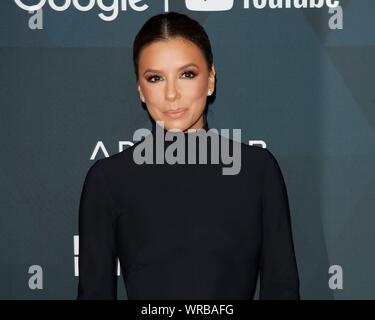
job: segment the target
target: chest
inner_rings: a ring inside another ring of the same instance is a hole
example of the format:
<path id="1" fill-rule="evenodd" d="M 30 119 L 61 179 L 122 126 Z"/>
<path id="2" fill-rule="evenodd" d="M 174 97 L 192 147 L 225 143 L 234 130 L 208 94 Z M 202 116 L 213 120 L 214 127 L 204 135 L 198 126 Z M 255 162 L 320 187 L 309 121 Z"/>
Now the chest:
<path id="1" fill-rule="evenodd" d="M 231 176 L 222 175 L 221 166 L 190 165 L 192 166 L 172 166 L 155 168 L 151 166 L 142 171 L 141 179 L 136 180 L 136 171 L 132 177 L 132 189 L 118 201 L 122 210 L 117 221 L 118 242 L 121 253 L 130 264 L 145 264 L 160 263 L 172 259 L 182 259 L 189 257 L 220 262 L 236 255 L 237 259 L 244 260 L 255 258 L 260 243 L 261 231 L 261 225 L 260 184 L 255 177 L 243 175 Z"/>

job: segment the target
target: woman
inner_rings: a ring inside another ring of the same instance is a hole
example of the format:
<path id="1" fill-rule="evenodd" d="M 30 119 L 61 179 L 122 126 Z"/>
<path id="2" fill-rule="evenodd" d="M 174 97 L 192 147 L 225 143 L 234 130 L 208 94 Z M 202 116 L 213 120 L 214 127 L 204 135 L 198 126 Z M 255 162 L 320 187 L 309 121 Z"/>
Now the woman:
<path id="1" fill-rule="evenodd" d="M 258 275 L 260 273 L 260 299 L 299 299 L 299 281 L 293 244 L 287 193 L 283 177 L 276 159 L 267 149 L 240 143 L 242 168 L 237 175 L 222 175 L 221 166 L 216 164 L 166 164 L 140 165 L 134 162 L 133 153 L 139 142 L 123 151 L 94 163 L 87 174 L 81 196 L 79 212 L 79 282 L 77 299 L 117 299 L 116 256 L 119 259 L 128 299 L 253 299 Z M 199 131 L 209 129 L 205 115 L 207 99 L 215 90 L 215 69 L 209 40 L 207 34 L 199 23 L 185 15 L 173 12 L 155 16 L 148 20 L 136 36 L 133 47 L 133 57 L 139 95 L 153 121 L 153 134 L 161 121 L 164 125 L 164 134 L 174 131 L 186 137 Z"/>

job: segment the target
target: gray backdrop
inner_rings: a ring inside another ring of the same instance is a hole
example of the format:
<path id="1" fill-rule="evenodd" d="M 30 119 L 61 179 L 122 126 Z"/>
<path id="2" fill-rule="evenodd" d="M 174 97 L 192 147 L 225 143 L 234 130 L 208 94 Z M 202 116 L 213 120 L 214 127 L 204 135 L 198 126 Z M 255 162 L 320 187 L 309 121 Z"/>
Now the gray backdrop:
<path id="1" fill-rule="evenodd" d="M 203 24 L 211 39 L 217 73 L 217 89 L 215 101 L 209 107 L 208 120 L 211 128 L 241 128 L 243 140 L 263 140 L 278 160 L 283 172 L 288 191 L 301 288 L 301 299 L 375 299 L 374 257 L 375 189 L 375 86 L 373 77 L 375 70 L 375 0 L 340 0 L 344 21 L 343 30 L 331 30 L 327 24 L 331 16 L 327 7 L 320 9 L 243 9 L 243 1 L 236 1 L 232 10 L 212 12 L 187 10 L 184 1 L 169 1 L 169 11 L 185 12 Z M 31 30 L 28 25 L 31 14 L 21 9 L 11 0 L 0 2 L 0 127 L 1 151 L 0 160 L 0 299 L 75 299 L 78 281 L 75 270 L 74 236 L 78 234 L 78 205 L 84 178 L 93 161 L 106 156 L 101 149 L 91 158 L 98 143 L 102 141 L 109 155 L 119 152 L 119 141 L 132 141 L 132 133 L 138 128 L 151 126 L 147 113 L 141 106 L 137 92 L 131 57 L 131 47 L 134 36 L 144 22 L 151 16 L 164 11 L 164 1 L 143 1 L 151 6 L 144 12 L 122 11 L 114 21 L 105 22 L 96 15 L 101 12 L 97 6 L 89 12 L 80 12 L 72 7 L 63 12 L 57 12 L 46 6 L 43 10 L 43 30 Z M 343 288 L 334 289 L 329 288 L 329 268 L 332 264 L 341 266 L 343 273 Z M 28 269 L 35 264 L 43 269 L 43 289 L 31 289 L 28 282 L 34 273 Z M 119 276 L 119 299 L 126 299 L 126 290 Z M 24 1 L 35 5 L 36 0 Z"/>

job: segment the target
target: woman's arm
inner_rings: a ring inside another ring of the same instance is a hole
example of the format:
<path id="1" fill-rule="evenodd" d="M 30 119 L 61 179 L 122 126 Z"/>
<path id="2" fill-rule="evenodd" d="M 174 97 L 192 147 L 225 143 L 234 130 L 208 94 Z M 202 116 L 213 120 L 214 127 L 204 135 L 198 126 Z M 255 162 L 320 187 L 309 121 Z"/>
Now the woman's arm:
<path id="1" fill-rule="evenodd" d="M 116 253 L 115 238 L 115 229 L 114 220 L 112 216 L 113 209 L 110 194 L 101 171 L 102 160 L 97 160 L 91 167 L 88 172 L 85 179 L 80 199 L 79 214 L 79 279 L 77 300 L 90 299 L 117 299 Z"/>
<path id="2" fill-rule="evenodd" d="M 299 279 L 294 249 L 291 226 L 289 206 L 287 192 L 282 173 L 277 161 L 270 151 L 265 148 L 267 156 L 264 177 L 264 181 L 262 199 L 262 248 L 260 264 L 260 292 L 259 299 L 299 299 Z"/>

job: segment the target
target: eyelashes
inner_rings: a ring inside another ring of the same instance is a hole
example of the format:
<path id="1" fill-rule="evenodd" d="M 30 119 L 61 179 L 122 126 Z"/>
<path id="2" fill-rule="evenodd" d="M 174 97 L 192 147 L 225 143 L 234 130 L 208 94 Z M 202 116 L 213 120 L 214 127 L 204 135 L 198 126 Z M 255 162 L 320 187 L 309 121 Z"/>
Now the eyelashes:
<path id="1" fill-rule="evenodd" d="M 188 76 L 184 78 L 188 79 L 192 79 L 195 78 L 198 74 L 196 72 L 192 71 L 186 71 L 182 73 L 182 75 L 187 74 Z M 152 75 L 146 78 L 148 82 L 153 83 L 158 82 L 160 79 L 161 77 L 157 75 Z M 159 79 L 159 80 L 155 80 L 155 79 Z"/>

